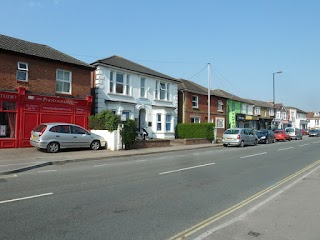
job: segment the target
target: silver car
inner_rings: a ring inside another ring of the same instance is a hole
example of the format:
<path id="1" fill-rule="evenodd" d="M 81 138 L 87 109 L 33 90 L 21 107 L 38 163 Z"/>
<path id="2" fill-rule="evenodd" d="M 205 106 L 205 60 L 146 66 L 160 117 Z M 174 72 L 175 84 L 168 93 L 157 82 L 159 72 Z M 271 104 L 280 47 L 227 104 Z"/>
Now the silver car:
<path id="1" fill-rule="evenodd" d="M 44 123 L 39 125 L 31 131 L 30 144 L 35 147 L 39 149 L 45 149 L 51 153 L 57 153 L 60 149 L 71 148 L 90 148 L 96 150 L 106 146 L 106 142 L 104 138 L 98 135 L 91 133 L 83 128 L 77 125 L 66 123 Z"/>
<path id="2" fill-rule="evenodd" d="M 246 145 L 257 145 L 258 141 L 258 137 L 256 135 L 253 130 L 245 128 L 230 128 L 225 131 L 222 138 L 222 142 L 224 147 L 231 146 L 238 146 L 243 147 Z"/>

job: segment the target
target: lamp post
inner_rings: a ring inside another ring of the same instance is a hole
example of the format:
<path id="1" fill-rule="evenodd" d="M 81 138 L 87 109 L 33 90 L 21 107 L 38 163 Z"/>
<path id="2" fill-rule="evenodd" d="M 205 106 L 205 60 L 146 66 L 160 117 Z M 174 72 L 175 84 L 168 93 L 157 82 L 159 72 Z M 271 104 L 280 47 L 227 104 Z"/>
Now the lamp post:
<path id="1" fill-rule="evenodd" d="M 281 71 L 277 71 L 279 72 L 274 72 L 273 75 L 273 103 L 274 117 L 274 126 L 275 124 L 276 115 L 275 106 L 275 74 L 280 74 L 283 72 Z"/>

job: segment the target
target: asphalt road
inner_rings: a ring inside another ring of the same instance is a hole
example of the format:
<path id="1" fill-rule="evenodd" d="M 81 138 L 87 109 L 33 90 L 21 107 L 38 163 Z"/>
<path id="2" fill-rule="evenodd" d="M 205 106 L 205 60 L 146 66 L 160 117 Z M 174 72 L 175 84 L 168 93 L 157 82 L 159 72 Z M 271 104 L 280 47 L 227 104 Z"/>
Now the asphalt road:
<path id="1" fill-rule="evenodd" d="M 162 153 L 128 158 L 81 162 L 63 165 L 56 165 L 0 178 L 0 223 L 1 227 L 0 239 L 136 239 L 166 239 L 187 228 L 234 205 L 320 159 L 320 139 L 307 137 L 301 141 L 281 142 L 272 144 L 241 148 L 234 147 L 222 148 L 212 148 L 178 152 Z"/>

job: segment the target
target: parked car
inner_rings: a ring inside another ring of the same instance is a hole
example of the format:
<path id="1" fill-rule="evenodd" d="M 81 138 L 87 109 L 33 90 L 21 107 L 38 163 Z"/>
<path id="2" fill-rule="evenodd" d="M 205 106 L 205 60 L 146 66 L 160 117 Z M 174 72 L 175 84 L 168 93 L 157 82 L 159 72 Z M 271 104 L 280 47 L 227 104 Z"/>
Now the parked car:
<path id="1" fill-rule="evenodd" d="M 300 130 L 303 136 L 304 135 L 308 135 L 309 133 L 308 129 L 300 129 Z"/>
<path id="2" fill-rule="evenodd" d="M 270 130 L 263 129 L 261 130 L 256 131 L 256 134 L 258 138 L 258 143 L 265 143 L 267 144 L 271 142 L 273 143 L 277 140 L 275 140 L 274 132 Z"/>
<path id="3" fill-rule="evenodd" d="M 274 134 L 276 141 L 287 141 L 285 140 L 291 141 L 291 139 L 290 135 L 286 132 L 285 131 L 285 130 L 280 129 L 276 129 L 275 131 L 274 129 Z"/>
<path id="4" fill-rule="evenodd" d="M 243 128 L 230 128 L 232 129 L 227 129 L 223 134 L 222 138 L 222 142 L 224 147 L 231 146 L 238 146 L 243 147 L 246 145 L 257 145 L 258 141 L 258 137 L 257 136 L 251 129 Z"/>
<path id="5" fill-rule="evenodd" d="M 45 149 L 51 153 L 57 153 L 60 149 L 71 148 L 90 148 L 96 150 L 106 146 L 106 142 L 104 138 L 98 135 L 91 133 L 85 129 L 77 125 L 66 123 L 44 123 L 39 125 L 31 131 L 30 144 L 35 147 L 39 149 Z"/>
<path id="6" fill-rule="evenodd" d="M 287 127 L 286 129 L 285 127 L 285 131 L 290 135 L 291 139 L 299 140 L 299 139 L 301 140 L 303 136 L 301 133 L 300 129 L 291 127 Z"/>
<path id="7" fill-rule="evenodd" d="M 319 137 L 320 135 L 320 131 L 315 129 L 313 129 L 309 131 L 309 137 Z"/>

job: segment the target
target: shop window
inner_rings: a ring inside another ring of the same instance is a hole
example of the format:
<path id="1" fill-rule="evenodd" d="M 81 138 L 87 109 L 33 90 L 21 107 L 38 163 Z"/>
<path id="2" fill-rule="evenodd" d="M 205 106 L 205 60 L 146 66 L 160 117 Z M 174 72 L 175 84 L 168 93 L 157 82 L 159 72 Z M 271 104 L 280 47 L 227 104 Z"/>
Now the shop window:
<path id="1" fill-rule="evenodd" d="M 26 81 L 27 83 L 28 79 L 28 65 L 27 63 L 19 62 L 18 61 L 17 71 L 17 75 L 16 77 L 18 81 Z"/>
<path id="2" fill-rule="evenodd" d="M 16 126 L 16 103 L 14 102 L 7 102 L 5 101 L 1 102 L 0 100 L 0 138 L 15 138 Z"/>
<path id="3" fill-rule="evenodd" d="M 71 83 L 72 75 L 70 71 L 61 70 L 57 70 L 56 77 L 56 92 L 58 93 L 62 93 L 71 94 Z"/>

